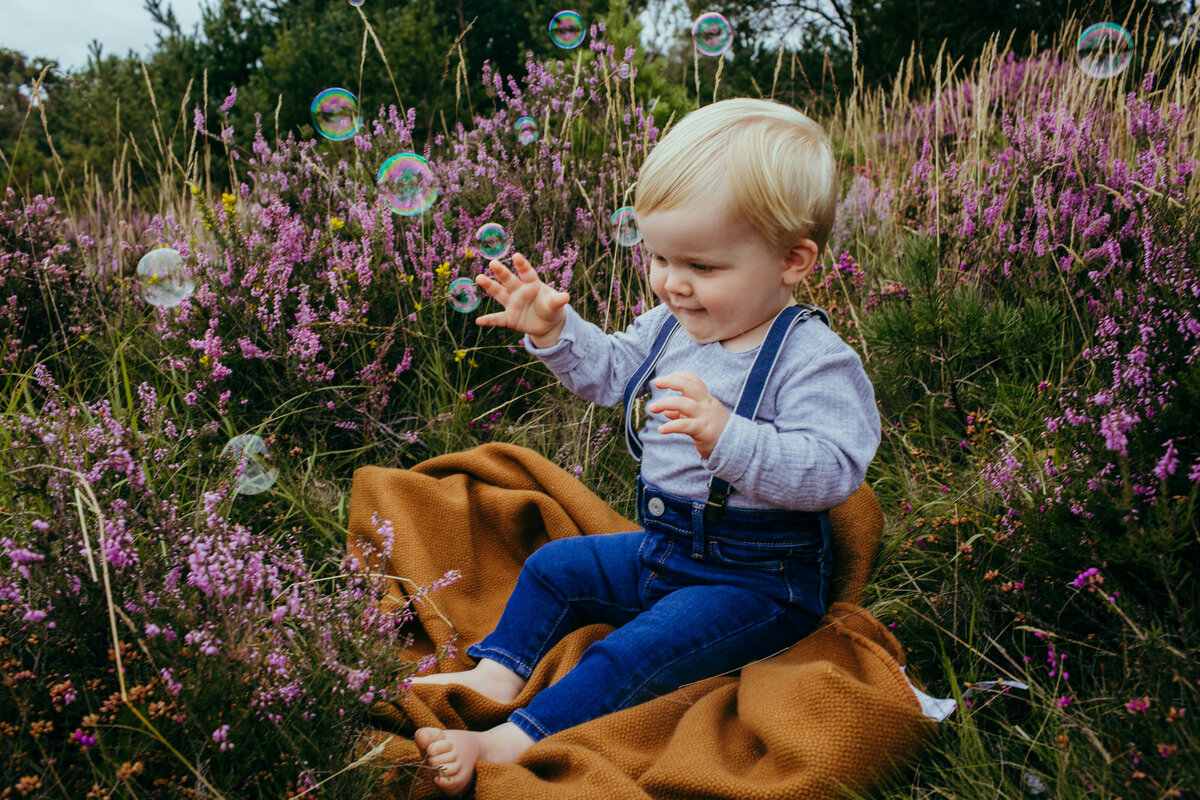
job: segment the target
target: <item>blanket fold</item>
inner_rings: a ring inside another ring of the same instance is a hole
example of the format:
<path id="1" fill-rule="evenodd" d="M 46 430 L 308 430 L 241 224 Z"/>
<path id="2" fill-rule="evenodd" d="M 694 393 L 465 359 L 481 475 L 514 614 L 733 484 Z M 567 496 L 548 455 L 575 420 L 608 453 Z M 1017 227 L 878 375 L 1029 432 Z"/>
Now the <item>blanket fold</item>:
<path id="1" fill-rule="evenodd" d="M 652 800 L 674 799 L 791 800 L 844 797 L 841 788 L 868 794 L 917 753 L 931 728 L 902 672 L 903 650 L 892 634 L 856 603 L 870 571 L 883 521 L 877 500 L 865 484 L 849 501 L 831 512 L 835 546 L 834 606 L 815 632 L 782 653 L 743 668 L 739 674 L 716 677 L 548 737 L 527 751 L 516 765 L 479 763 L 474 791 L 478 800 Z M 385 544 L 380 522 L 390 522 L 392 540 L 386 569 L 394 577 L 390 595 L 399 604 L 414 587 L 430 584 L 455 568 L 462 578 L 415 605 L 414 644 L 396 657 L 407 662 L 426 657 L 454 634 L 459 653 L 438 665 L 442 672 L 468 669 L 474 664 L 462 651 L 493 630 L 527 555 L 549 540 L 576 535 L 594 535 L 638 529 L 571 475 L 530 449 L 495 443 L 430 459 L 408 470 L 364 467 L 355 472 L 350 508 L 348 549 L 366 559 Z M 481 730 L 492 727 L 572 668 L 586 648 L 612 630 L 601 624 L 574 631 L 555 646 L 537 666 L 520 698 L 504 706 L 462 687 L 421 685 L 396 706 L 380 705 L 368 742 L 393 737 L 382 754 L 386 762 L 403 765 L 421 761 L 410 734 L 420 726 Z M 433 798 L 442 796 L 421 770 L 410 788 L 407 767 L 393 769 L 395 797 Z"/>

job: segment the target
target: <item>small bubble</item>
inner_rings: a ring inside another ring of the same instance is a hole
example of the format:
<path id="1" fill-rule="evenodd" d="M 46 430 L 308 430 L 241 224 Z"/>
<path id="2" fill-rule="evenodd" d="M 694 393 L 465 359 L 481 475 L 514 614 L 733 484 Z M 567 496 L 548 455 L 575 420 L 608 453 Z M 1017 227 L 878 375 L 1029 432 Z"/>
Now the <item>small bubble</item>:
<path id="1" fill-rule="evenodd" d="M 448 301 L 455 310 L 461 313 L 469 313 L 478 307 L 482 298 L 478 285 L 470 277 L 459 277 L 448 286 Z"/>
<path id="2" fill-rule="evenodd" d="M 518 119 L 514 126 L 518 141 L 521 145 L 528 145 L 532 143 L 537 139 L 539 134 L 537 122 L 529 116 Z"/>
<path id="3" fill-rule="evenodd" d="M 1091 77 L 1100 79 L 1113 77 L 1124 71 L 1131 61 L 1133 54 L 1133 41 L 1129 33 L 1121 26 L 1115 23 L 1107 22 L 1093 25 L 1084 30 L 1077 42 L 1076 48 L 1077 62 L 1084 73 Z"/>
<path id="4" fill-rule="evenodd" d="M 613 234 L 613 238 L 620 246 L 631 247 L 637 244 L 643 239 L 636 221 L 636 215 L 632 206 L 625 206 L 614 212 L 610 218 Z"/>
<path id="5" fill-rule="evenodd" d="M 355 7 L 359 7 L 363 5 L 364 0 L 349 0 L 350 5 Z"/>
<path id="6" fill-rule="evenodd" d="M 583 41 L 585 34 L 584 24 L 579 14 L 574 11 L 564 10 L 555 15 L 549 24 L 549 29 L 553 43 L 562 49 L 572 49 L 578 47 Z"/>
<path id="7" fill-rule="evenodd" d="M 407 152 L 392 156 L 381 165 L 377 177 L 378 188 L 381 198 L 394 213 L 406 216 L 418 215 L 429 209 L 438 197 L 438 192 L 432 171 L 427 160 L 418 154 Z"/>
<path id="8" fill-rule="evenodd" d="M 266 466 L 266 461 L 269 457 L 268 450 L 262 438 L 255 434 L 241 434 L 231 438 L 222 450 L 222 455 L 235 460 L 242 473 L 237 477 L 234 489 L 235 493 L 246 495 L 260 494 L 273 486 L 279 473 L 276 468 Z"/>
<path id="9" fill-rule="evenodd" d="M 510 247 L 509 237 L 504 228 L 496 223 L 486 223 L 480 227 L 476 233 L 476 237 L 481 253 L 489 259 L 499 259 L 508 254 Z"/>
<path id="10" fill-rule="evenodd" d="M 175 307 L 192 294 L 195 284 L 190 272 L 180 253 L 172 248 L 157 248 L 146 253 L 139 262 L 136 271 L 143 290 L 143 297 L 149 304 L 162 308 Z"/>
<path id="11" fill-rule="evenodd" d="M 324 90 L 315 97 L 310 107 L 310 112 L 315 129 L 321 136 L 334 141 L 342 141 L 353 137 L 360 128 L 361 120 L 358 101 L 354 94 L 344 89 L 335 87 Z"/>
<path id="12" fill-rule="evenodd" d="M 619 78 L 624 79 L 629 79 L 631 74 L 631 66 L 627 63 L 623 63 L 618 66 L 617 73 Z"/>
<path id="13" fill-rule="evenodd" d="M 709 12 L 696 19 L 692 30 L 697 51 L 703 55 L 715 57 L 724 55 L 731 47 L 733 39 L 733 31 L 727 19 L 719 13 Z"/>

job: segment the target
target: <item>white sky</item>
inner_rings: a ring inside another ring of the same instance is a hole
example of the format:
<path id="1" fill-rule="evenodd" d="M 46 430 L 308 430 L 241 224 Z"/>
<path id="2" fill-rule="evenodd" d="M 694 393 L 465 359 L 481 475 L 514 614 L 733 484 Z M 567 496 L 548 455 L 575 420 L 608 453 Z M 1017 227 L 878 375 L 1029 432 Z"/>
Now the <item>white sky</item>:
<path id="1" fill-rule="evenodd" d="M 64 69 L 82 68 L 87 62 L 89 44 L 95 39 L 101 42 L 105 54 L 125 55 L 130 50 L 142 56 L 148 55 L 156 41 L 156 27 L 141 0 L 0 0 L 0 47 L 19 51 L 27 56 L 57 59 Z M 200 19 L 201 0 L 165 0 L 163 6 L 171 5 L 185 33 L 189 32 Z"/>

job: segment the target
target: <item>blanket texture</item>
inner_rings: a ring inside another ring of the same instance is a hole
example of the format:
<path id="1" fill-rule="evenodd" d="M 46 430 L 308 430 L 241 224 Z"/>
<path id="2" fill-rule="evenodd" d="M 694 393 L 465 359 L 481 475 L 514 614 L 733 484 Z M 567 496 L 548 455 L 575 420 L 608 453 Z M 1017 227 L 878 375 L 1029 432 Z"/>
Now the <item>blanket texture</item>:
<path id="1" fill-rule="evenodd" d="M 554 735 L 534 744 L 515 765 L 478 763 L 474 791 L 478 800 L 664 800 L 671 799 L 786 800 L 846 797 L 845 790 L 868 794 L 916 755 L 931 728 L 901 670 L 904 650 L 886 629 L 857 604 L 878 544 L 883 517 L 873 493 L 865 484 L 849 501 L 831 512 L 835 545 L 834 606 L 815 632 L 782 653 L 744 667 L 739 674 L 716 677 Z M 356 553 L 381 545 L 374 519 L 390 520 L 395 531 L 387 571 L 406 580 L 393 582 L 391 595 L 398 604 L 413 585 L 428 585 L 454 568 L 463 578 L 415 605 L 414 644 L 397 659 L 418 660 L 455 635 L 459 655 L 438 665 L 442 672 L 469 669 L 474 663 L 462 651 L 493 630 L 527 555 L 552 538 L 639 530 L 563 469 L 531 450 L 508 444 L 491 444 L 434 458 L 406 470 L 364 467 L 355 472 L 350 505 L 349 548 Z M 482 730 L 504 722 L 509 713 L 567 672 L 588 646 L 612 629 L 597 624 L 568 634 L 537 666 L 520 698 L 503 706 L 462 687 L 421 685 L 397 705 L 379 705 L 368 742 L 389 740 L 382 761 L 391 764 L 392 797 L 432 798 L 441 796 L 424 771 L 408 767 L 422 759 L 410 736 L 418 726 Z"/>

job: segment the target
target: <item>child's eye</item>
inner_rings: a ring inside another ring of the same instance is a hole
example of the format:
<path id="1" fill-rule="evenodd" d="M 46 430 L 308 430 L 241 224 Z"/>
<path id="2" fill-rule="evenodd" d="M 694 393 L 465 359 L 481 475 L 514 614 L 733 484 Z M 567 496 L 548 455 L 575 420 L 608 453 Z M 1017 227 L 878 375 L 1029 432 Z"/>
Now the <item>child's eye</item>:
<path id="1" fill-rule="evenodd" d="M 691 264 L 693 269 L 698 272 L 706 272 L 710 271 L 714 268 L 708 265 L 698 264 Z"/>

